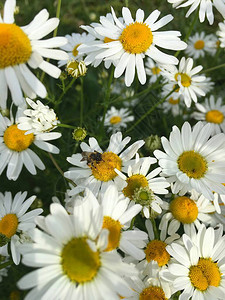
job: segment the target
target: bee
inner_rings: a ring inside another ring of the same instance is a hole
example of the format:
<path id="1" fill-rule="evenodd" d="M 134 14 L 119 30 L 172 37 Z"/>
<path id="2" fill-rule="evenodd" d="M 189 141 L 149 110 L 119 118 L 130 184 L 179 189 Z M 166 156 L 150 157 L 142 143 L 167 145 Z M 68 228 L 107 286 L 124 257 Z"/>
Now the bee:
<path id="1" fill-rule="evenodd" d="M 82 157 L 81 161 L 87 161 L 87 165 L 90 167 L 92 167 L 96 168 L 94 164 L 99 164 L 102 160 L 103 162 L 102 156 L 103 155 L 95 150 L 94 152 L 87 152 L 85 151 L 81 153 Z"/>

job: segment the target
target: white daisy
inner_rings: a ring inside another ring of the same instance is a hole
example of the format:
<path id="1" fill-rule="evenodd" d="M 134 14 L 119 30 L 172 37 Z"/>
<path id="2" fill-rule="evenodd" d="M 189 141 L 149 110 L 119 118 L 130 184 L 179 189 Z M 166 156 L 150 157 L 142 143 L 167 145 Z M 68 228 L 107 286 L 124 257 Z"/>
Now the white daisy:
<path id="1" fill-rule="evenodd" d="M 159 160 L 159 164 L 162 168 L 163 176 L 166 176 L 168 181 L 172 183 L 172 192 L 176 195 L 179 191 L 181 196 L 193 189 L 202 194 L 208 199 L 212 199 L 213 194 L 212 190 L 221 194 L 225 194 L 225 187 L 220 183 L 224 183 L 225 163 L 225 155 L 224 151 L 225 135 L 222 133 L 214 136 L 210 138 L 211 132 L 211 127 L 209 123 L 204 126 L 202 122 L 198 122 L 192 129 L 189 123 L 185 122 L 180 132 L 177 126 L 173 126 L 173 129 L 168 139 L 164 137 L 161 138 L 162 143 L 165 153 L 159 150 L 155 150 L 154 154 Z"/>
<path id="2" fill-rule="evenodd" d="M 37 216 L 44 211 L 41 209 L 35 209 L 31 211 L 27 212 L 27 211 L 37 196 L 33 196 L 25 200 L 26 196 L 27 196 L 27 192 L 18 192 L 12 200 L 12 192 L 6 192 L 5 195 L 0 192 L 0 233 L 5 235 L 9 240 L 12 257 L 13 261 L 17 266 L 19 264 L 21 255 L 20 251 L 20 247 L 21 243 L 20 234 L 25 232 L 29 237 L 29 233 L 28 231 L 36 226 L 34 222 L 36 216 Z M 7 248 L 7 244 L 4 246 L 2 246 Z"/>
<path id="3" fill-rule="evenodd" d="M 176 8 L 191 6 L 186 14 L 186 17 L 189 17 L 190 14 L 197 9 L 199 9 L 199 18 L 200 22 L 204 22 L 206 16 L 208 20 L 210 25 L 212 25 L 214 21 L 213 6 L 221 13 L 224 18 L 225 18 L 225 1 L 223 0 L 173 0 L 166 0 L 170 3 L 174 5 L 172 6 Z"/>
<path id="4" fill-rule="evenodd" d="M 195 58 L 193 59 L 197 59 L 200 57 L 204 57 L 206 53 L 208 53 L 212 55 L 214 55 L 216 51 L 215 45 L 215 41 L 213 40 L 212 39 L 212 35 L 206 35 L 204 31 L 203 31 L 199 33 L 197 32 L 192 36 L 189 39 L 187 48 L 185 49 L 185 53 L 189 56 Z"/>
<path id="5" fill-rule="evenodd" d="M 24 116 L 20 117 L 19 116 L 18 122 L 18 126 L 17 124 L 18 129 L 27 131 L 26 134 L 34 133 L 37 134 L 48 132 L 56 128 L 58 123 L 59 123 L 58 119 L 53 109 L 50 109 L 49 106 L 45 105 L 40 101 L 35 102 L 28 98 L 26 98 L 26 101 L 30 107 L 29 109 L 25 109 L 23 112 Z"/>
<path id="6" fill-rule="evenodd" d="M 59 18 L 52 18 L 48 20 L 49 14 L 46 9 L 44 9 L 38 13 L 31 23 L 26 26 L 20 27 L 14 24 L 14 11 L 16 4 L 15 0 L 5 0 L 3 19 L 0 15 L 0 50 L 1 54 L 0 59 L 0 104 L 2 108 L 6 108 L 6 102 L 8 95 L 8 88 L 10 90 L 13 102 L 17 105 L 21 105 L 23 102 L 23 96 L 22 91 L 30 98 L 35 98 L 37 94 L 42 98 L 46 98 L 47 92 L 45 87 L 40 81 L 28 68 L 27 64 L 34 69 L 39 68 L 54 78 L 58 78 L 61 72 L 59 68 L 44 60 L 43 57 L 58 60 L 63 59 L 67 59 L 68 55 L 64 51 L 52 49 L 66 44 L 67 40 L 63 37 L 54 37 L 43 41 L 42 38 L 50 33 L 59 25 Z"/>
<path id="7" fill-rule="evenodd" d="M 162 236 L 165 237 L 167 233 L 171 235 L 175 234 L 179 229 L 182 224 L 185 231 L 183 232 L 187 233 L 193 230 L 193 227 L 199 228 L 202 222 L 206 224 L 211 224 L 212 217 L 212 213 L 216 212 L 213 204 L 207 199 L 202 195 L 193 191 L 190 196 L 175 196 L 173 200 L 168 204 L 166 210 L 167 210 L 160 220 L 159 228 L 162 232 Z"/>
<path id="8" fill-rule="evenodd" d="M 220 30 L 218 31 L 217 32 L 218 37 L 219 35 L 220 46 L 221 48 L 225 48 L 225 19 L 224 21 L 219 23 L 218 25 Z"/>
<path id="9" fill-rule="evenodd" d="M 225 267 L 224 258 L 225 236 L 222 236 L 223 232 L 221 229 L 215 230 L 210 226 L 207 230 L 203 224 L 199 230 L 196 236 L 192 238 L 185 234 L 182 236 L 183 240 L 183 246 L 173 242 L 170 246 L 167 246 L 167 250 L 176 261 L 170 264 L 167 270 L 160 271 L 160 275 L 165 279 L 172 283 L 176 291 L 183 291 L 178 299 L 207 300 L 219 300 L 224 299 L 225 291 Z"/>
<path id="10" fill-rule="evenodd" d="M 177 115 L 182 115 L 184 119 L 183 108 L 183 102 L 180 101 L 181 97 L 181 96 L 174 93 L 172 94 L 175 96 L 170 95 L 163 103 L 161 107 L 166 116 L 170 111 L 174 117 L 179 116 Z M 165 93 L 168 94 L 168 92 Z"/>
<path id="11" fill-rule="evenodd" d="M 151 164 L 156 163 L 156 159 L 151 157 L 147 157 L 140 159 L 138 155 L 137 155 L 135 164 L 128 167 L 127 176 L 123 173 L 116 169 L 115 170 L 120 176 L 122 180 L 118 186 L 119 190 L 123 192 L 123 194 L 131 200 L 141 205 L 144 216 L 148 218 L 156 213 L 159 214 L 162 212 L 162 208 L 163 202 L 156 194 L 167 194 L 169 190 L 165 189 L 170 186 L 164 177 L 155 177 L 161 172 L 161 168 L 159 167 L 149 172 Z"/>
<path id="12" fill-rule="evenodd" d="M 131 116 L 128 108 L 125 108 L 117 109 L 113 106 L 107 111 L 104 122 L 104 126 L 106 126 L 108 127 L 108 131 L 112 131 L 113 133 L 127 127 L 127 123 L 131 122 L 134 120 L 134 116 Z"/>
<path id="13" fill-rule="evenodd" d="M 11 119 L 4 117 L 0 114 L 0 176 L 7 165 L 7 170 L 6 175 L 9 180 L 17 180 L 18 176 L 19 176 L 24 164 L 26 168 L 33 176 L 37 173 L 35 166 L 36 167 L 42 170 L 46 168 L 38 156 L 29 147 L 33 144 L 41 149 L 55 154 L 59 154 L 59 149 L 55 146 L 46 141 L 48 141 L 57 139 L 61 137 L 61 133 L 55 132 L 54 133 L 50 132 L 33 134 L 34 133 L 26 134 L 26 131 L 20 130 L 17 126 L 19 117 L 22 116 L 23 109 L 18 108 L 17 114 L 14 122 L 13 116 Z"/>
<path id="14" fill-rule="evenodd" d="M 65 46 L 59 47 L 63 50 L 67 52 L 69 57 L 68 58 L 67 60 L 61 60 L 58 62 L 58 66 L 60 67 L 67 64 L 67 62 L 73 59 L 78 61 L 82 61 L 84 55 L 80 53 L 79 52 L 77 48 L 82 44 L 84 43 L 85 44 L 91 42 L 95 40 L 95 37 L 90 34 L 83 33 L 81 34 L 77 33 L 73 33 L 70 35 L 66 35 L 65 38 L 66 38 L 68 42 Z"/>
<path id="15" fill-rule="evenodd" d="M 175 67 L 169 71 L 163 71 L 162 74 L 170 81 L 168 87 L 164 87 L 172 91 L 178 83 L 179 87 L 175 92 L 183 96 L 184 101 L 187 107 L 191 107 L 191 101 L 197 102 L 197 96 L 205 96 L 203 84 L 206 79 L 206 77 L 202 75 L 197 75 L 203 68 L 202 66 L 198 66 L 193 68 L 193 63 L 194 63 L 192 58 L 185 59 L 183 56 L 180 61 L 178 69 Z"/>
<path id="16" fill-rule="evenodd" d="M 117 18 L 112 7 L 112 14 L 115 25 L 110 22 L 102 22 L 102 26 L 96 26 L 94 29 L 98 34 L 109 37 L 110 42 L 98 44 L 93 47 L 89 46 L 89 51 L 95 51 L 97 47 L 101 50 L 99 54 L 95 55 L 95 59 L 116 61 L 116 66 L 114 76 L 116 78 L 120 77 L 125 72 L 125 82 L 126 86 L 130 86 L 134 79 L 136 67 L 138 78 L 141 84 L 145 84 L 146 80 L 146 74 L 144 66 L 143 59 L 146 55 L 150 57 L 159 63 L 166 64 L 177 64 L 178 60 L 173 56 L 164 53 L 158 50 L 157 46 L 163 48 L 173 50 L 182 50 L 186 48 L 186 43 L 182 42 L 179 37 L 181 35 L 179 31 L 173 31 L 157 32 L 157 30 L 167 24 L 173 19 L 173 15 L 168 15 L 157 21 L 160 14 L 158 10 L 152 12 L 144 22 L 144 11 L 140 9 L 137 10 L 136 15 L 136 20 L 134 21 L 128 8 L 123 7 L 122 12 L 124 22 L 122 22 Z"/>
<path id="17" fill-rule="evenodd" d="M 150 58 L 148 57 L 146 62 L 145 63 L 145 70 L 147 75 L 150 76 L 149 83 L 153 83 L 156 82 L 161 75 L 160 73 L 161 71 L 160 66 L 156 63 Z"/>
<path id="18" fill-rule="evenodd" d="M 64 176 L 74 181 L 77 185 L 77 187 L 73 188 L 69 194 L 71 196 L 79 193 L 87 187 L 98 197 L 98 193 L 104 193 L 109 185 L 113 184 L 117 184 L 118 180 L 120 182 L 119 176 L 117 174 L 114 170 L 116 168 L 119 170 L 126 171 L 128 166 L 131 162 L 131 160 L 137 152 L 143 145 L 145 141 L 141 140 L 134 143 L 125 150 L 123 150 L 129 142 L 131 138 L 129 137 L 122 139 L 122 132 L 117 132 L 110 137 L 109 145 L 107 149 L 103 152 L 95 138 L 89 138 L 89 145 L 83 142 L 81 144 L 82 154 L 78 153 L 67 158 L 67 161 L 77 167 L 75 167 L 64 173 Z"/>
<path id="19" fill-rule="evenodd" d="M 75 299 L 84 300 L 88 299 L 99 300 L 105 299 L 106 295 L 110 299 L 114 300 L 119 299 L 119 295 L 126 296 L 130 296 L 132 292 L 129 286 L 122 277 L 125 276 L 136 276 L 137 272 L 135 268 L 127 264 L 122 262 L 121 257 L 115 251 L 105 252 L 108 241 L 108 230 L 102 230 L 103 218 L 101 209 L 93 211 L 88 205 L 88 201 L 83 204 L 75 207 L 72 215 L 68 215 L 65 209 L 59 204 L 55 203 L 50 205 L 50 212 L 52 213 L 42 220 L 42 232 L 38 229 L 34 229 L 32 233 L 33 244 L 29 244 L 24 251 L 22 262 L 26 265 L 33 267 L 38 267 L 38 269 L 24 276 L 18 283 L 20 289 L 33 289 L 26 295 L 25 300 L 32 299 Z"/>
<path id="20" fill-rule="evenodd" d="M 204 103 L 196 103 L 195 105 L 198 111 L 196 111 L 191 115 L 194 119 L 203 121 L 204 125 L 205 124 L 209 122 L 212 128 L 212 135 L 219 134 L 217 133 L 224 132 L 225 134 L 225 105 L 222 105 L 222 98 L 218 97 L 216 101 L 213 95 L 210 95 L 210 97 L 205 99 Z"/>

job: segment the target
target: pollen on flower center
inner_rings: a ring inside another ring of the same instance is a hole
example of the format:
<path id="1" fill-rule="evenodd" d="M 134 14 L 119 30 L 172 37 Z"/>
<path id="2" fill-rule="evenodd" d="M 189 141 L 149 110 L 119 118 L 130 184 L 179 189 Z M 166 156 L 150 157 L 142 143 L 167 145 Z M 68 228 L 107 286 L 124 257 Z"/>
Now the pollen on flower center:
<path id="1" fill-rule="evenodd" d="M 73 49 L 72 53 L 75 58 L 78 54 L 79 53 L 77 49 L 81 44 L 82 43 L 75 45 L 75 47 Z"/>
<path id="2" fill-rule="evenodd" d="M 200 50 L 204 48 L 205 44 L 203 40 L 199 40 L 195 42 L 194 47 L 195 49 Z"/>
<path id="3" fill-rule="evenodd" d="M 28 148 L 32 143 L 34 139 L 34 135 L 33 133 L 25 135 L 26 131 L 18 129 L 16 124 L 10 126 L 5 130 L 3 138 L 4 140 L 5 145 L 11 150 L 20 152 Z"/>
<path id="4" fill-rule="evenodd" d="M 208 111 L 205 116 L 206 121 L 212 123 L 221 124 L 224 120 L 224 114 L 221 112 L 217 110 L 210 110 L 212 111 Z"/>
<path id="5" fill-rule="evenodd" d="M 165 294 L 162 288 L 158 286 L 150 286 L 146 288 L 140 293 L 139 300 L 167 300 L 167 297 L 166 299 Z"/>
<path id="6" fill-rule="evenodd" d="M 148 182 L 145 176 L 144 176 L 140 174 L 136 174 L 126 179 L 127 185 L 123 190 L 125 197 L 129 197 L 132 201 L 133 199 L 134 193 L 142 187 L 146 187 L 148 186 Z"/>
<path id="7" fill-rule="evenodd" d="M 25 63 L 28 61 L 31 55 L 32 51 L 32 49 L 30 41 L 28 37 L 18 25 L 12 24 L 0 23 L 0 54 L 1 52 L 0 59 L 0 69 L 6 68 L 7 67 Z"/>
<path id="8" fill-rule="evenodd" d="M 191 84 L 191 77 L 185 73 L 176 73 L 175 76 L 175 80 L 178 81 L 178 77 L 180 74 L 181 80 L 181 84 L 185 87 L 189 87 Z"/>
<path id="9" fill-rule="evenodd" d="M 81 237 L 79 238 L 74 238 L 67 243 L 63 248 L 61 255 L 61 263 L 63 271 L 69 278 L 72 282 L 83 283 L 92 280 L 96 275 L 101 265 L 100 256 L 98 251 L 94 252 L 90 247 L 87 242 L 85 237 Z"/>
<path id="10" fill-rule="evenodd" d="M 196 179 L 199 179 L 203 177 L 207 170 L 207 163 L 205 159 L 198 153 L 192 150 L 190 151 L 186 151 L 184 152 L 179 156 L 177 161 L 178 167 L 181 171 L 185 173 L 188 177 Z"/>
<path id="11" fill-rule="evenodd" d="M 105 251 L 111 251 L 117 248 L 119 245 L 121 234 L 122 225 L 121 224 L 118 220 L 115 220 L 108 216 L 104 216 L 102 229 L 103 228 L 108 229 L 109 231 L 108 242 L 107 249 L 106 247 Z"/>
<path id="12" fill-rule="evenodd" d="M 153 41 L 153 37 L 152 32 L 148 25 L 144 23 L 136 22 L 131 24 L 130 24 L 123 29 L 121 36 L 120 34 L 119 40 L 121 43 L 125 51 L 133 54 L 137 54 L 146 52 L 151 45 Z"/>
<path id="13" fill-rule="evenodd" d="M 178 197 L 172 200 L 170 204 L 170 210 L 174 218 L 184 224 L 188 224 L 192 223 L 197 219 L 198 213 L 198 208 L 194 200 L 191 199 L 185 196 L 180 196 L 182 197 Z"/>
<path id="14" fill-rule="evenodd" d="M 113 116 L 112 118 L 111 116 L 110 123 L 114 125 L 120 123 L 121 121 L 121 117 L 119 116 Z"/>
<path id="15" fill-rule="evenodd" d="M 6 214 L 0 221 L 0 233 L 4 234 L 6 237 L 10 238 L 16 233 L 18 225 L 18 219 L 16 215 L 17 214 Z"/>
<path id="16" fill-rule="evenodd" d="M 170 104 L 175 105 L 179 104 L 180 100 L 179 98 L 177 99 L 172 98 L 174 97 L 170 97 L 168 101 Z"/>
<path id="17" fill-rule="evenodd" d="M 118 176 L 116 172 L 113 170 L 116 168 L 119 170 L 121 170 L 122 165 L 122 161 L 119 156 L 112 152 L 104 152 L 102 155 L 102 159 L 100 162 L 96 162 L 94 161 L 90 166 L 93 176 L 98 180 L 107 182 L 108 181 L 113 179 L 117 176 Z"/>
<path id="18" fill-rule="evenodd" d="M 166 249 L 167 244 L 164 242 L 160 240 L 153 240 L 149 242 L 145 250 L 144 249 L 146 256 L 146 260 L 149 262 L 153 260 L 157 262 L 160 267 L 166 265 L 170 259 L 170 256 Z"/>
<path id="19" fill-rule="evenodd" d="M 221 279 L 221 275 L 222 275 L 218 267 L 217 263 L 214 262 L 210 259 L 200 258 L 198 264 L 189 268 L 189 277 L 192 284 L 195 288 L 201 291 L 206 291 L 209 286 L 213 286 L 218 287 L 220 283 Z"/>
<path id="20" fill-rule="evenodd" d="M 157 67 L 154 67 L 151 69 L 153 74 L 156 75 L 158 75 L 160 73 L 161 69 Z"/>

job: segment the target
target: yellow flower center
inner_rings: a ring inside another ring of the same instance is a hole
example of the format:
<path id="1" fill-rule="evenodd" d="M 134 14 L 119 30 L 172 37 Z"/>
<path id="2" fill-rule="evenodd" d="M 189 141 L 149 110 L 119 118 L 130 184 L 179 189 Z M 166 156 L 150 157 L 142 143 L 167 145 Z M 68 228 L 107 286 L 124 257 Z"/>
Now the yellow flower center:
<path id="1" fill-rule="evenodd" d="M 210 257 L 210 259 L 200 258 L 198 264 L 194 266 L 191 266 L 189 270 L 189 277 L 192 284 L 195 288 L 201 291 L 206 291 L 209 286 L 213 286 L 218 287 L 220 283 L 221 279 L 221 275 L 222 275 L 218 267 L 217 263 L 213 262 Z"/>
<path id="2" fill-rule="evenodd" d="M 171 201 L 170 206 L 170 210 L 174 218 L 183 223 L 184 224 L 188 224 L 192 223 L 197 219 L 198 213 L 198 208 L 195 202 L 191 199 L 185 196 L 180 196 L 182 197 L 178 197 Z"/>
<path id="3" fill-rule="evenodd" d="M 179 98 L 177 99 L 172 98 L 174 97 L 170 97 L 168 101 L 170 104 L 175 105 L 179 104 L 180 100 Z"/>
<path id="4" fill-rule="evenodd" d="M 105 251 L 111 251 L 117 248 L 119 245 L 121 234 L 122 225 L 121 224 L 119 221 L 115 220 L 108 216 L 104 216 L 102 229 L 103 228 L 109 230 L 108 242 L 107 249 L 106 247 Z"/>
<path id="5" fill-rule="evenodd" d="M 69 278 L 72 282 L 83 283 L 92 280 L 96 275 L 101 265 L 100 256 L 98 251 L 94 252 L 90 247 L 87 242 L 85 237 L 79 238 L 74 238 L 67 243 L 63 248 L 61 255 L 61 263 L 63 271 Z"/>
<path id="6" fill-rule="evenodd" d="M 153 240 L 149 242 L 145 250 L 146 258 L 147 261 L 149 262 L 153 260 L 157 262 L 160 267 L 166 265 L 170 259 L 170 256 L 166 249 L 167 244 L 164 242 L 160 240 Z"/>
<path id="7" fill-rule="evenodd" d="M 110 123 L 114 125 L 120 123 L 122 119 L 121 118 L 120 116 L 113 116 L 112 118 L 111 116 Z"/>
<path id="8" fill-rule="evenodd" d="M 102 160 L 99 162 L 95 162 L 94 160 L 93 164 L 90 165 L 91 170 L 92 168 L 92 173 L 94 177 L 98 180 L 106 182 L 113 179 L 117 176 L 118 176 L 116 172 L 113 170 L 116 168 L 121 171 L 122 161 L 119 156 L 112 152 L 104 152 L 102 155 Z"/>
<path id="9" fill-rule="evenodd" d="M 190 151 L 186 151 L 182 153 L 179 157 L 177 161 L 178 165 L 178 167 L 182 172 L 186 173 L 187 176 L 191 178 L 198 179 L 202 178 L 206 172 L 207 170 L 207 163 L 205 159 L 198 153 L 192 150 Z"/>
<path id="10" fill-rule="evenodd" d="M 5 144 L 9 149 L 20 152 L 28 148 L 32 143 L 34 139 L 34 135 L 33 133 L 25 135 L 25 133 L 26 131 L 18 129 L 16 124 L 10 126 L 5 130 L 3 138 Z"/>
<path id="11" fill-rule="evenodd" d="M 217 110 L 210 110 L 212 111 L 208 111 L 205 116 L 206 121 L 212 123 L 221 124 L 224 120 L 224 114 L 221 112 Z"/>
<path id="12" fill-rule="evenodd" d="M 178 77 L 180 74 L 181 78 L 181 84 L 185 87 L 189 87 L 191 84 L 191 77 L 189 76 L 185 73 L 176 73 L 175 76 L 175 80 L 178 81 Z"/>
<path id="13" fill-rule="evenodd" d="M 148 182 L 145 176 L 144 176 L 140 174 L 135 174 L 128 178 L 127 177 L 126 183 L 127 181 L 127 185 L 123 190 L 123 194 L 124 192 L 125 197 L 130 197 L 128 198 L 132 199 L 136 191 L 140 189 L 142 187 L 146 187 L 148 186 Z"/>
<path id="14" fill-rule="evenodd" d="M 133 54 L 137 54 L 146 52 L 152 43 L 153 41 L 153 36 L 151 30 L 147 24 L 143 23 L 135 22 L 125 27 L 122 33 L 119 38 L 120 41 L 125 51 Z"/>
<path id="15" fill-rule="evenodd" d="M 158 75 L 160 73 L 161 69 L 157 67 L 154 67 L 151 69 L 153 74 L 156 75 Z"/>
<path id="16" fill-rule="evenodd" d="M 105 42 L 103 43 L 107 43 L 111 42 L 116 41 L 116 40 L 106 37 L 105 37 L 103 41 Z"/>
<path id="17" fill-rule="evenodd" d="M 203 40 L 199 40 L 195 42 L 194 47 L 195 49 L 200 50 L 204 48 L 205 44 Z"/>
<path id="18" fill-rule="evenodd" d="M 10 238 L 16 233 L 18 225 L 18 219 L 16 215 L 17 214 L 6 214 L 0 221 L 0 233 L 4 234 L 6 237 Z"/>
<path id="19" fill-rule="evenodd" d="M 78 50 L 77 49 L 81 44 L 82 43 L 75 45 L 75 47 L 73 49 L 72 53 L 75 58 L 78 54 Z"/>
<path id="20" fill-rule="evenodd" d="M 23 31 L 21 28 L 14 24 L 12 24 L 0 23 L 0 54 L 1 52 L 0 59 L 0 69 L 6 68 L 7 67 L 25 63 L 28 61 L 31 55 L 32 51 L 32 49 L 30 41 L 28 37 Z"/>
<path id="21" fill-rule="evenodd" d="M 139 300 L 167 300 L 167 297 L 166 299 L 165 294 L 162 288 L 157 286 L 151 286 L 147 288 L 146 288 L 141 292 L 139 296 Z"/>

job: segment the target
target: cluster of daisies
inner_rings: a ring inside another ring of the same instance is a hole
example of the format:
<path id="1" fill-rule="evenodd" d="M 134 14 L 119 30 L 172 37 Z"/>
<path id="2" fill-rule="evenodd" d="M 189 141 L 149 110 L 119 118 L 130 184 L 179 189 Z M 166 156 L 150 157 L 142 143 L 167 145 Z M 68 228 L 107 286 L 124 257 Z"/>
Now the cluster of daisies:
<path id="1" fill-rule="evenodd" d="M 51 154 L 59 154 L 60 149 L 48 141 L 60 139 L 62 133 L 53 131 L 59 127 L 60 121 L 54 110 L 35 97 L 46 98 L 48 90 L 29 68 L 38 69 L 57 79 L 65 65 L 69 74 L 74 77 L 86 74 L 86 64 L 97 68 L 102 62 L 106 69 L 112 68 L 114 77 L 119 79 L 111 86 L 111 93 L 124 100 L 124 108 L 111 106 L 99 120 L 111 134 L 108 145 L 103 148 L 96 138 L 91 137 L 85 143 L 82 128 L 78 128 L 74 135 L 80 142 L 80 150 L 64 159 L 69 163 L 68 171 L 62 172 L 69 183 L 62 202 L 54 196 L 47 217 L 42 209 L 33 207 L 36 196 L 28 196 L 27 192 L 18 192 L 14 195 L 10 192 L 0 193 L 0 281 L 7 275 L 8 267 L 13 263 L 17 265 L 22 264 L 36 269 L 22 277 L 17 284 L 19 289 L 28 291 L 24 299 L 56 299 L 101 300 L 105 299 L 150 300 L 186 299 L 201 300 L 223 300 L 225 293 L 225 235 L 223 235 L 225 223 L 225 108 L 222 97 L 207 95 L 213 87 L 212 79 L 205 76 L 203 66 L 198 64 L 197 60 L 208 55 L 212 55 L 225 46 L 225 24 L 220 22 L 217 36 L 200 32 L 190 37 L 187 44 L 181 40 L 179 31 L 158 31 L 173 20 L 173 15 L 160 16 L 160 11 L 155 10 L 146 17 L 142 9 L 137 10 L 134 20 L 128 7 L 123 7 L 121 16 L 117 17 L 113 9 L 105 16 L 100 16 L 100 22 L 81 26 L 85 33 L 43 39 L 59 25 L 59 18 L 51 18 L 44 8 L 27 26 L 19 27 L 14 22 L 15 0 L 6 0 L 0 22 L 0 175 L 5 173 L 8 180 L 16 181 L 21 174 L 23 166 L 33 175 L 37 175 L 37 169 L 44 170 L 44 164 L 35 152 L 35 146 Z M 131 141 L 130 137 L 120 132 L 135 120 L 132 111 L 139 102 L 131 86 L 136 76 L 141 85 L 162 85 L 161 97 L 164 101 L 159 109 L 173 117 L 182 116 L 186 121 L 179 129 L 175 124 L 168 137 L 155 138 L 149 143 L 155 148 L 150 156 L 143 156 L 144 140 Z M 225 0 L 190 0 L 168 0 L 176 8 L 190 6 L 187 17 L 196 9 L 201 23 L 206 17 L 211 25 L 214 21 L 213 6 L 225 17 Z M 58 60 L 58 67 L 54 65 L 44 58 Z M 180 61 L 176 56 L 184 50 Z M 170 50 L 177 51 L 177 55 L 171 54 Z M 4 114 L 10 107 L 10 115 Z"/>

